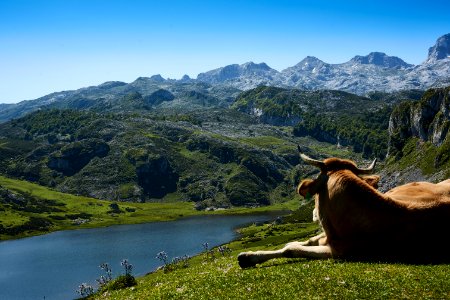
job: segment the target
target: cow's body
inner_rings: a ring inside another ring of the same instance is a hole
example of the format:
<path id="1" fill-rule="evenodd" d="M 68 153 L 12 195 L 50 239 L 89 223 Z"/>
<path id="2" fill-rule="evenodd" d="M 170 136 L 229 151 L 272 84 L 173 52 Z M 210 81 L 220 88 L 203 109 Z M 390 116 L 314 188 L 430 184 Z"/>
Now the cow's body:
<path id="1" fill-rule="evenodd" d="M 316 217 L 320 220 L 324 233 L 305 242 L 294 242 L 287 244 L 285 248 L 275 251 L 262 251 L 241 253 L 238 258 L 241 267 L 248 267 L 275 257 L 299 257 L 328 258 L 335 257 L 351 259 L 391 259 L 435 262 L 434 261 L 450 258 L 450 243 L 446 236 L 450 228 L 450 179 L 437 184 L 425 182 L 412 183 L 397 187 L 384 194 L 376 190 L 372 183 L 359 177 L 360 171 L 353 162 L 333 158 L 318 162 L 303 156 L 306 161 L 311 160 L 313 164 L 321 168 L 321 172 L 316 180 L 305 180 L 299 185 L 298 192 L 304 196 L 308 194 L 315 195 L 316 207 Z"/>

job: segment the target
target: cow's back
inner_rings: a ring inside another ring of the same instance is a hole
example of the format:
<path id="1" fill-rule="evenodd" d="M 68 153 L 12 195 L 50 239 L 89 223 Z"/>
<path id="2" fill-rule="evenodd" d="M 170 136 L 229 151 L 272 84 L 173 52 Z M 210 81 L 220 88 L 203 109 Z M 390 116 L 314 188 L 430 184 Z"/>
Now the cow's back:
<path id="1" fill-rule="evenodd" d="M 426 182 L 414 182 L 399 186 L 385 193 L 385 195 L 393 200 L 402 204 L 411 209 L 417 208 L 417 209 L 445 205 L 446 203 L 450 203 L 450 179 L 437 184 Z"/>
<path id="2" fill-rule="evenodd" d="M 447 237 L 447 232 L 450 228 L 450 180 L 437 184 L 425 182 L 416 182 L 397 187 L 384 194 L 384 198 L 377 197 L 377 201 L 366 202 L 362 199 L 351 203 L 361 214 L 353 217 L 347 216 L 344 222 L 349 222 L 353 219 L 367 220 L 363 223 L 359 221 L 353 225 L 353 235 L 342 235 L 337 239 L 330 241 L 337 253 L 341 253 L 345 257 L 365 258 L 372 257 L 376 259 L 412 260 L 420 262 L 450 261 L 450 241 Z M 362 224 L 359 229 L 358 223 Z"/>

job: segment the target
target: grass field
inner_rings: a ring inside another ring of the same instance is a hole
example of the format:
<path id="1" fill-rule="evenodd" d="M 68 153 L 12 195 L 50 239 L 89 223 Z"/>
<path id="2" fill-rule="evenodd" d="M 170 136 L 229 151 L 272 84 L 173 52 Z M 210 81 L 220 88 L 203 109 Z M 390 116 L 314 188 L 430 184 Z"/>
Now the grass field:
<path id="1" fill-rule="evenodd" d="M 160 270 L 138 279 L 138 286 L 116 291 L 103 291 L 94 296 L 95 299 L 239 299 L 450 299 L 450 265 L 415 265 L 384 263 L 348 262 L 337 260 L 281 259 L 273 260 L 253 268 L 243 270 L 238 266 L 236 257 L 239 252 L 249 250 L 278 248 L 286 242 L 312 235 L 318 230 L 317 226 L 310 223 L 292 223 L 280 225 L 252 226 L 244 230 L 242 239 L 228 244 L 232 251 L 230 255 L 222 256 L 217 253 L 215 259 L 202 254 L 190 260 L 188 267 L 168 272 Z"/>
<path id="2" fill-rule="evenodd" d="M 450 267 L 446 265 L 432 266 L 428 265 L 420 266 L 367 263 L 342 262 L 332 260 L 318 261 L 296 260 L 279 260 L 271 262 L 257 268 L 242 270 L 238 267 L 234 253 L 231 257 L 220 258 L 208 263 L 198 262 L 187 268 L 175 271 L 167 274 L 160 272 L 139 279 L 136 287 L 118 291 L 110 291 L 99 294 L 97 299 L 274 299 L 448 299 L 450 295 L 449 275 Z"/>

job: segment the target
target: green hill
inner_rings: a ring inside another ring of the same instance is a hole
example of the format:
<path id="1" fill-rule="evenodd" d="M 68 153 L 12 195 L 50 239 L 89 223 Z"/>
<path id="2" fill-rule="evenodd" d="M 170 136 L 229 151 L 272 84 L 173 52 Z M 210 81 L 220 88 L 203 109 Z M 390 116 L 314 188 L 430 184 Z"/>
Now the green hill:
<path id="1" fill-rule="evenodd" d="M 130 224 L 160 221 L 168 221 L 188 216 L 204 214 L 237 214 L 263 212 L 274 210 L 291 210 L 298 205 L 296 200 L 272 206 L 253 209 L 238 208 L 225 211 L 199 211 L 194 209 L 194 204 L 190 202 L 146 203 L 118 202 L 102 200 L 59 192 L 49 188 L 25 181 L 0 176 L 0 211 L 1 215 L 0 224 L 0 240 L 19 238 L 34 235 L 42 234 L 54 231 L 81 228 L 89 228 L 123 224 Z"/>
<path id="2" fill-rule="evenodd" d="M 331 149 L 330 145 L 318 143 L 309 138 L 300 138 L 293 136 L 291 128 L 261 124 L 247 115 L 232 110 L 210 109 L 190 113 L 102 114 L 85 111 L 61 110 L 42 110 L 0 125 L 0 172 L 15 178 L 28 180 L 63 192 L 101 199 L 132 202 L 159 202 L 190 201 L 195 202 L 198 209 L 266 205 L 290 200 L 299 178 L 297 165 L 299 161 L 296 144 L 304 145 L 306 153 L 315 154 L 315 149 L 325 153 Z M 351 154 L 347 149 L 337 151 L 345 156 Z"/>

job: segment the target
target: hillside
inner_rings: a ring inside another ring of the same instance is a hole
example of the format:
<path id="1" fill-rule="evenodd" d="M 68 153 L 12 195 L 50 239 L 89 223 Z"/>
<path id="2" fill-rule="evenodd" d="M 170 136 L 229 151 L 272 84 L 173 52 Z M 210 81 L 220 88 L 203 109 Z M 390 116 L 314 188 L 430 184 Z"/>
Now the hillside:
<path id="1" fill-rule="evenodd" d="M 216 211 L 199 211 L 194 209 L 194 204 L 190 202 L 152 203 L 140 203 L 109 201 L 58 192 L 52 189 L 22 180 L 13 179 L 0 176 L 0 212 L 2 216 L 0 220 L 0 240 L 14 239 L 49 233 L 55 231 L 73 229 L 102 227 L 121 224 L 132 224 L 152 222 L 170 221 L 195 215 L 263 213 L 270 211 L 289 211 L 298 206 L 297 201 L 291 201 L 280 204 L 251 209 L 239 208 Z"/>
<path id="2" fill-rule="evenodd" d="M 131 299 L 154 298 L 191 299 L 257 299 L 261 298 L 282 299 L 290 298 L 307 299 L 351 299 L 368 298 L 383 299 L 387 298 L 418 299 L 446 299 L 450 294 L 447 277 L 450 268 L 448 264 L 429 265 L 421 264 L 403 264 L 379 262 L 352 262 L 339 260 L 276 259 L 249 269 L 242 270 L 238 267 L 236 255 L 243 250 L 276 249 L 290 241 L 304 239 L 317 233 L 317 226 L 311 223 L 311 203 L 299 208 L 293 215 L 280 222 L 262 225 L 253 225 L 241 230 L 242 238 L 227 245 L 232 253 L 223 255 L 216 249 L 193 258 L 183 265 L 170 265 L 140 278 L 137 286 L 128 289 L 116 290 L 104 289 L 92 298 L 97 299 Z M 382 179 L 382 190 L 407 181 L 419 180 L 423 178 L 436 181 L 449 177 L 448 145 L 448 114 L 450 87 L 439 89 L 432 89 L 425 92 L 420 100 L 409 100 L 394 106 L 388 121 L 389 153 L 386 167 L 381 171 Z M 254 99 L 256 103 L 267 99 L 260 97 Z M 280 89 L 271 89 L 276 94 L 284 91 Z M 256 95 L 266 91 L 262 87 Z"/>
<path id="3" fill-rule="evenodd" d="M 306 91 L 263 86 L 241 93 L 231 107 L 256 118 L 263 123 L 275 125 L 294 126 L 293 133 L 297 137 L 309 136 L 320 141 L 338 145 L 342 147 L 349 146 L 354 152 L 361 153 L 367 158 L 375 156 L 383 160 L 387 154 L 388 130 L 389 117 L 396 104 L 402 101 L 410 101 L 419 99 L 424 92 L 415 90 L 392 93 L 371 92 L 368 98 L 340 91 Z"/>
<path id="4" fill-rule="evenodd" d="M 103 110 L 88 109 L 70 110 L 51 109 L 38 111 L 0 125 L 0 172 L 12 177 L 32 181 L 62 192 L 115 201 L 152 202 L 193 201 L 199 210 L 225 208 L 236 206 L 260 206 L 291 200 L 298 180 L 315 171 L 300 164 L 295 145 L 300 144 L 304 152 L 316 157 L 336 156 L 358 158 L 353 153 L 360 153 L 365 158 L 378 157 L 383 160 L 387 153 L 389 116 L 396 104 L 405 99 L 409 104 L 424 93 L 416 90 L 393 93 L 372 93 L 365 97 L 339 91 L 305 91 L 262 86 L 239 94 L 230 109 L 215 107 L 184 111 L 155 108 L 144 110 L 130 106 L 128 111 L 122 109 L 121 101 Z M 166 92 L 159 90 L 153 99 L 166 98 L 170 98 Z M 141 99 L 138 93 L 126 98 L 128 104 Z"/>
<path id="5" fill-rule="evenodd" d="M 308 145 L 314 141 L 294 137 L 289 129 L 259 124 L 247 115 L 227 110 L 209 110 L 193 112 L 188 114 L 97 114 L 92 112 L 61 110 L 43 110 L 13 121 L 0 125 L 0 171 L 13 177 L 25 179 L 65 192 L 103 199 L 139 202 L 153 202 L 194 201 L 198 209 L 238 206 L 259 206 L 291 199 L 298 176 L 296 144 Z"/>
<path id="6" fill-rule="evenodd" d="M 191 215 L 195 213 L 190 203 L 171 203 L 167 204 L 155 203 L 142 204 L 138 203 L 129 203 L 125 204 L 62 193 L 39 185 L 24 181 L 7 178 L 0 176 L 0 211 L 2 215 L 0 222 L 0 240 L 23 237 L 33 235 L 47 233 L 52 231 L 79 228 L 88 228 L 113 225 L 114 224 L 127 224 L 177 219 L 181 215 Z"/>

